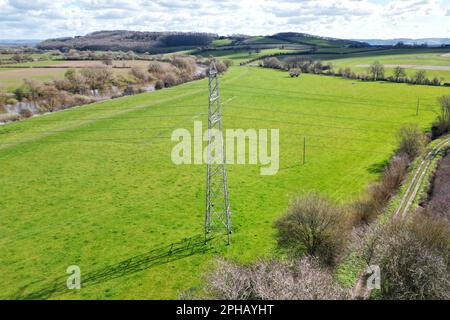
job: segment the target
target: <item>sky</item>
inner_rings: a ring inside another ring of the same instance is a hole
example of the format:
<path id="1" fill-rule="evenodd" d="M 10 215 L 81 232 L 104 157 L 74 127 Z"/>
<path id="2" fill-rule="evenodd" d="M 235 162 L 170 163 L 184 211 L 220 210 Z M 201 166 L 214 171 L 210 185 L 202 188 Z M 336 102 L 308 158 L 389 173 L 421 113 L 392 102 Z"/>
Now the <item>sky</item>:
<path id="1" fill-rule="evenodd" d="M 81 35 L 101 30 L 172 31 L 196 31 L 216 33 L 222 35 L 240 34 L 257 35 L 267 35 L 287 31 L 302 32 L 316 35 L 350 39 L 369 39 L 450 37 L 450 0 L 30 0 L 0 0 L 0 39 L 42 39 Z"/>

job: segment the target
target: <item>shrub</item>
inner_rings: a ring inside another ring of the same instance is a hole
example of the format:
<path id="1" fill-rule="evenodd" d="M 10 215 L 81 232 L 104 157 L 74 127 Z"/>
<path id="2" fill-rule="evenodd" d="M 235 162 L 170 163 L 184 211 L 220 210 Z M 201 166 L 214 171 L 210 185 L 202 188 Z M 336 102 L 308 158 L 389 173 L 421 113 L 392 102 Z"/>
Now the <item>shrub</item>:
<path id="1" fill-rule="evenodd" d="M 382 273 L 382 294 L 384 298 L 395 299 L 450 299 L 450 280 L 448 270 L 448 257 L 450 236 L 450 230 L 447 222 L 434 220 L 420 215 L 413 220 L 406 222 L 398 221 L 390 222 L 383 230 L 374 248 L 373 263 L 379 265 Z"/>
<path id="2" fill-rule="evenodd" d="M 441 85 L 441 81 L 438 77 L 434 77 L 431 81 L 431 84 L 435 86 L 439 86 Z"/>
<path id="3" fill-rule="evenodd" d="M 399 144 L 398 153 L 402 153 L 407 155 L 411 161 L 417 157 L 423 154 L 425 147 L 425 137 L 423 133 L 422 133 L 417 125 L 410 125 L 403 127 L 399 130 L 398 135 Z"/>
<path id="4" fill-rule="evenodd" d="M 289 71 L 289 75 L 292 77 L 299 77 L 301 74 L 301 69 L 297 68 L 291 68 Z"/>
<path id="5" fill-rule="evenodd" d="M 9 98 L 6 100 L 6 104 L 12 105 L 16 105 L 18 102 L 19 101 L 14 98 Z"/>
<path id="6" fill-rule="evenodd" d="M 309 257 L 303 257 L 301 260 L 292 262 L 272 260 L 260 260 L 253 264 L 247 267 L 238 265 L 236 263 L 220 259 L 217 261 L 217 265 L 213 272 L 208 275 L 206 291 L 216 299 L 227 300 L 330 300 L 345 299 L 347 295 L 346 291 L 337 284 L 330 273 L 320 267 L 317 259 Z"/>
<path id="7" fill-rule="evenodd" d="M 180 79 L 174 74 L 173 73 L 169 73 L 165 75 L 163 79 L 164 85 L 167 88 L 174 86 L 180 83 Z"/>
<path id="8" fill-rule="evenodd" d="M 282 69 L 282 65 L 279 59 L 273 57 L 271 58 L 267 58 L 263 60 L 263 65 L 265 68 Z"/>
<path id="9" fill-rule="evenodd" d="M 351 69 L 351 68 L 348 67 L 342 70 L 341 71 L 342 77 L 350 79 L 352 77 L 352 73 L 353 73 Z"/>
<path id="10" fill-rule="evenodd" d="M 354 224 L 356 225 L 369 223 L 377 217 L 385 208 L 389 201 L 396 193 L 400 187 L 407 173 L 407 170 L 410 162 L 406 154 L 396 154 L 391 160 L 390 164 L 387 166 L 382 175 L 380 181 L 369 186 L 366 193 L 366 198 L 356 201 L 352 206 L 354 217 Z"/>
<path id="11" fill-rule="evenodd" d="M 22 102 L 25 97 L 25 93 L 23 87 L 20 87 L 14 90 L 14 94 L 17 100 Z"/>
<path id="12" fill-rule="evenodd" d="M 155 90 L 165 89 L 164 88 L 165 86 L 163 81 L 162 80 L 158 80 L 157 82 L 156 80 L 155 86 Z"/>
<path id="13" fill-rule="evenodd" d="M 131 75 L 141 82 L 147 82 L 149 79 L 149 73 L 144 68 L 137 66 L 133 66 L 130 71 Z"/>
<path id="14" fill-rule="evenodd" d="M 438 137 L 445 133 L 449 131 L 450 127 L 450 95 L 446 95 L 448 96 L 443 96 L 438 99 L 441 109 L 441 113 L 438 117 L 438 118 L 433 125 L 433 137 Z"/>
<path id="15" fill-rule="evenodd" d="M 282 248 L 287 250 L 295 256 L 306 253 L 310 255 L 318 257 L 323 262 L 327 264 L 333 264 L 336 258 L 344 247 L 347 229 L 347 221 L 346 217 L 341 210 L 335 207 L 325 198 L 317 194 L 308 194 L 305 196 L 295 199 L 289 208 L 287 213 L 276 221 L 278 245 Z"/>
<path id="16" fill-rule="evenodd" d="M 160 62 L 155 61 L 151 61 L 148 66 L 148 72 L 155 75 L 156 76 L 161 76 L 164 72 L 164 67 L 162 63 Z"/>
<path id="17" fill-rule="evenodd" d="M 81 70 L 81 75 L 84 77 L 86 85 L 92 90 L 104 90 L 110 87 L 115 78 L 112 69 L 109 67 L 99 67 L 95 68 L 85 68 Z"/>
<path id="18" fill-rule="evenodd" d="M 20 119 L 20 115 L 18 114 L 0 114 L 0 122 L 6 123 L 8 122 L 12 122 L 19 121 Z"/>
<path id="19" fill-rule="evenodd" d="M 230 67 L 233 66 L 234 62 L 232 60 L 226 59 L 227 60 L 223 60 L 223 62 L 228 69 Z"/>
<path id="20" fill-rule="evenodd" d="M 172 65 L 185 72 L 188 74 L 192 74 L 195 73 L 197 67 L 196 63 L 194 59 L 190 57 L 186 57 L 174 56 L 171 60 Z"/>
<path id="21" fill-rule="evenodd" d="M 26 109 L 22 109 L 19 111 L 19 115 L 23 118 L 29 118 L 34 114 L 30 111 L 32 110 Z"/>

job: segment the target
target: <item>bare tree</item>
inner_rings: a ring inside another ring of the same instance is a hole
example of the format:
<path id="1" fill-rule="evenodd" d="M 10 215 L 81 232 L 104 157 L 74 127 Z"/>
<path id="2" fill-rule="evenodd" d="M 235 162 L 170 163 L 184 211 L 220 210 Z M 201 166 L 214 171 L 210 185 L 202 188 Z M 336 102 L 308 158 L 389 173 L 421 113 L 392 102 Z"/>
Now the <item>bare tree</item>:
<path id="1" fill-rule="evenodd" d="M 371 74 L 374 81 L 376 81 L 384 78 L 384 73 L 385 73 L 384 69 L 384 65 L 379 62 L 380 61 L 375 61 L 369 68 L 369 74 Z"/>
<path id="2" fill-rule="evenodd" d="M 277 238 L 279 246 L 286 249 L 295 255 L 299 255 L 306 253 L 310 255 L 319 257 L 325 263 L 332 264 L 345 245 L 347 230 L 347 218 L 340 209 L 333 206 L 329 200 L 315 193 L 311 193 L 299 198 L 295 199 L 284 216 L 280 217 L 276 222 L 277 232 Z"/>
<path id="3" fill-rule="evenodd" d="M 398 82 L 406 77 L 406 73 L 405 69 L 399 66 L 398 66 L 394 69 L 393 76 L 393 77 L 396 82 Z"/>

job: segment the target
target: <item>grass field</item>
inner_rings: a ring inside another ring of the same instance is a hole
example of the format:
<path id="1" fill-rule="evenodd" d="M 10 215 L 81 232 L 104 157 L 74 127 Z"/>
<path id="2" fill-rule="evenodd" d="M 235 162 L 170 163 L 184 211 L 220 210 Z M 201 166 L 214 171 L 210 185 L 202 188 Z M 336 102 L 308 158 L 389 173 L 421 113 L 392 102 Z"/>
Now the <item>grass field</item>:
<path id="1" fill-rule="evenodd" d="M 206 51 L 199 54 L 204 57 L 208 57 L 211 55 L 224 60 L 227 59 L 232 61 L 236 64 L 260 57 L 280 53 L 291 53 L 295 51 L 301 52 L 301 50 L 281 49 L 276 48 L 274 49 L 263 49 L 258 53 L 255 52 L 255 50 L 220 50 Z"/>
<path id="2" fill-rule="evenodd" d="M 203 80 L 156 92 L 113 100 L 51 114 L 0 127 L 0 175 L 2 200 L 0 204 L 0 282 L 2 286 L 0 298 L 24 298 L 29 297 L 48 298 L 119 299 L 178 298 L 179 291 L 200 285 L 203 273 L 207 271 L 214 256 L 222 255 L 246 262 L 262 256 L 276 255 L 273 224 L 274 219 L 285 211 L 290 199 L 296 194 L 312 190 L 323 192 L 337 202 L 346 202 L 358 196 L 369 182 L 377 177 L 381 166 L 391 156 L 396 144 L 395 133 L 404 123 L 418 123 L 424 130 L 435 119 L 437 107 L 436 98 L 449 92 L 447 88 L 387 83 L 363 82 L 307 74 L 293 80 L 287 73 L 250 67 L 234 67 L 220 81 L 224 128 L 280 128 L 280 172 L 274 176 L 260 176 L 258 166 L 229 165 L 230 202 L 233 214 L 233 246 L 223 246 L 221 241 L 216 243 L 213 251 L 193 254 L 167 263 L 163 260 L 151 266 L 141 268 L 121 262 L 131 258 L 143 261 L 152 257 L 152 249 L 202 233 L 204 215 L 205 166 L 176 166 L 171 161 L 172 142 L 169 137 L 174 128 L 193 129 L 193 120 L 202 120 L 206 126 L 207 96 L 207 81 Z M 54 285 L 65 285 L 66 269 L 70 265 L 80 265 L 83 279 L 94 279 L 79 292 L 50 295 Z M 301 164 L 303 136 L 307 137 L 307 164 Z M 421 97 L 421 111 L 416 117 L 416 98 Z"/>
<path id="3" fill-rule="evenodd" d="M 428 49 L 419 49 L 415 52 L 410 50 L 391 50 L 358 54 L 343 57 L 338 55 L 329 57 L 320 54 L 320 58 L 327 62 L 331 62 L 336 68 L 345 67 L 349 67 L 357 73 L 363 73 L 367 72 L 367 66 L 371 64 L 375 61 L 379 61 L 385 65 L 390 65 L 386 70 L 386 75 L 392 75 L 394 67 L 398 65 L 407 66 L 413 65 L 418 67 L 412 68 L 405 67 L 408 76 L 412 76 L 423 66 L 427 68 L 426 73 L 429 78 L 437 77 L 444 78 L 446 82 L 450 82 L 450 70 L 438 70 L 442 67 L 450 67 L 450 49 L 436 49 L 432 50 Z"/>
<path id="4" fill-rule="evenodd" d="M 94 60 L 92 61 L 45 61 L 20 64 L 15 64 L 16 68 L 0 68 L 0 92 L 12 92 L 23 84 L 24 79 L 29 79 L 41 81 L 49 81 L 62 79 L 69 68 L 80 68 L 104 66 L 103 62 Z M 146 68 L 150 62 L 141 60 L 125 60 L 123 61 L 114 61 L 114 68 L 113 70 L 116 75 L 128 76 L 130 69 L 135 66 Z M 51 66 L 55 68 L 41 68 Z M 26 67 L 32 67 L 33 68 L 23 68 Z"/>

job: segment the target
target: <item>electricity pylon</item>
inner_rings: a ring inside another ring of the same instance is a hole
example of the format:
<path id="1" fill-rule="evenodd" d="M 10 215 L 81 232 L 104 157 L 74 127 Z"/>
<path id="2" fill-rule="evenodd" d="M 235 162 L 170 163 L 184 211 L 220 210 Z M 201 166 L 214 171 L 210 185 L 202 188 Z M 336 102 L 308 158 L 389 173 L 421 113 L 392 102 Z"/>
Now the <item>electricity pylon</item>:
<path id="1" fill-rule="evenodd" d="M 228 191 L 225 149 L 222 127 L 218 81 L 218 72 L 215 63 L 211 62 L 209 73 L 209 97 L 208 120 L 208 135 L 207 158 L 207 177 L 206 200 L 205 237 L 208 240 L 212 232 L 216 232 L 222 229 L 226 230 L 228 244 L 230 244 L 231 236 L 231 216 L 229 204 Z M 214 141 L 214 145 L 221 147 L 219 148 L 214 148 L 215 153 L 213 158 L 212 149 L 212 140 L 214 130 L 214 138 L 220 141 Z"/>

